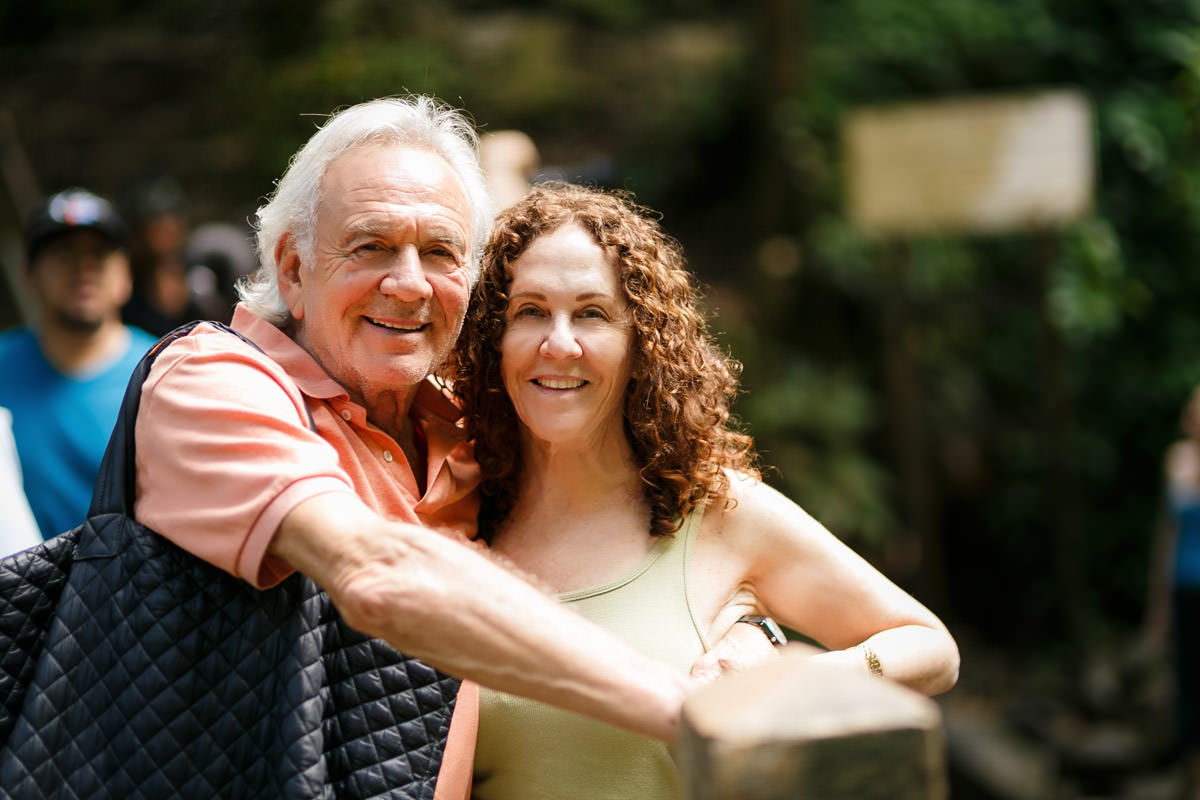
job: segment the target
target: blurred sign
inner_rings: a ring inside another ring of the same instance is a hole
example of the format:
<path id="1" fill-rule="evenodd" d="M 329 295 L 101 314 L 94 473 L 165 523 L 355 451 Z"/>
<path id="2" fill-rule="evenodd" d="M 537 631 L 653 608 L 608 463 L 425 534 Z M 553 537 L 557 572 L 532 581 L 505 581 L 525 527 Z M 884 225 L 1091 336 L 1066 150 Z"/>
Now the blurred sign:
<path id="1" fill-rule="evenodd" d="M 1080 92 L 1058 91 L 1015 96 L 969 99 L 860 110 L 850 115 L 843 130 L 849 216 L 857 226 L 872 233 L 900 235 L 934 232 L 993 232 L 1060 225 L 1090 213 L 1093 183 L 1093 136 L 1091 108 Z"/>

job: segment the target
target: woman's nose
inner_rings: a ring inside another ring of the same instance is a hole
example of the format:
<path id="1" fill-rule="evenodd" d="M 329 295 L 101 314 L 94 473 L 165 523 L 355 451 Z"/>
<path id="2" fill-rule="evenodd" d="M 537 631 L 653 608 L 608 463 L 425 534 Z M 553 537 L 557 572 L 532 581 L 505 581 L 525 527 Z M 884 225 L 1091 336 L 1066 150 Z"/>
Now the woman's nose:
<path id="1" fill-rule="evenodd" d="M 572 324 L 569 318 L 559 317 L 552 317 L 550 326 L 541 346 L 541 351 L 544 356 L 552 358 L 572 358 L 582 355 L 582 349 L 577 338 Z"/>

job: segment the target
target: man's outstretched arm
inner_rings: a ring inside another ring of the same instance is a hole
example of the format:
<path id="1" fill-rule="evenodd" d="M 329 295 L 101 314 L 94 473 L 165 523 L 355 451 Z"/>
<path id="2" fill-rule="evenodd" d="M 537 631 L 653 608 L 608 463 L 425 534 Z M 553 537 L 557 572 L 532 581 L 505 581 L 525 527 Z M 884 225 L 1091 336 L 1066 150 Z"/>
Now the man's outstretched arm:
<path id="1" fill-rule="evenodd" d="M 384 520 L 350 495 L 329 492 L 303 501 L 283 519 L 269 550 L 324 588 L 349 625 L 451 674 L 499 690 L 552 704 L 667 741 L 674 739 L 688 679 L 661 662 L 646 657 L 497 564 L 480 551 L 415 525 Z"/>

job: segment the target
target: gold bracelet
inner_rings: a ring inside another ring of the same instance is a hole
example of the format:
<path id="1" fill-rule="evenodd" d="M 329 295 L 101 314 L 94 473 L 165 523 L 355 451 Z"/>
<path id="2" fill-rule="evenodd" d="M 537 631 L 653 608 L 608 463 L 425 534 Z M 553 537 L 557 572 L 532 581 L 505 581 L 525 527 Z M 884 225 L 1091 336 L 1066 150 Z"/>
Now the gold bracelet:
<path id="1" fill-rule="evenodd" d="M 871 674 L 878 677 L 883 677 L 883 671 L 881 663 L 876 653 L 869 647 L 861 643 L 858 647 L 862 652 L 868 669 Z"/>

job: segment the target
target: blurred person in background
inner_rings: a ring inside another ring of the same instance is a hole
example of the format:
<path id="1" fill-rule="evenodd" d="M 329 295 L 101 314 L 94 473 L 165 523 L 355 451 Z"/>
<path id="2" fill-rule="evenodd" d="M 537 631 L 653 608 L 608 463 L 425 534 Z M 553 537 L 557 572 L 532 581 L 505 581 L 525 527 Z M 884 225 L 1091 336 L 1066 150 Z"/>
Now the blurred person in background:
<path id="1" fill-rule="evenodd" d="M 206 309 L 196 302 L 190 287 L 185 252 L 191 226 L 185 193 L 176 180 L 163 174 L 135 180 L 127 190 L 123 207 L 130 226 L 130 256 L 133 279 L 133 288 L 129 301 L 121 311 L 124 323 L 143 329 L 158 338 L 184 323 L 208 317 Z"/>
<path id="2" fill-rule="evenodd" d="M 480 161 L 490 194 L 497 209 L 502 210 L 510 206 L 526 195 L 541 164 L 539 152 L 531 137 L 519 130 L 501 130 L 482 135 L 480 142 Z"/>
<path id="3" fill-rule="evenodd" d="M 500 557 L 543 582 L 564 603 L 647 655 L 687 675 L 714 641 L 742 622 L 763 626 L 766 614 L 821 645 L 811 657 L 845 670 L 884 676 L 927 694 L 945 692 L 957 681 L 959 657 L 954 639 L 935 615 L 862 559 L 791 501 L 762 482 L 749 437 L 737 431 L 729 415 L 739 369 L 712 340 L 681 250 L 650 215 L 618 194 L 550 181 L 539 185 L 498 217 L 483 257 L 482 272 L 449 371 L 482 472 L 480 534 Z M 473 796 L 479 800 L 578 796 L 666 800 L 680 795 L 679 774 L 667 744 L 500 691 L 482 691 Z"/>
<path id="4" fill-rule="evenodd" d="M 121 323 L 120 310 L 130 296 L 131 282 L 126 226 L 110 201 L 82 188 L 73 188 L 51 195 L 35 212 L 25 228 L 25 276 L 36 318 L 31 325 L 0 334 L 0 404 L 12 413 L 12 428 L 22 472 L 24 491 L 43 538 L 49 538 L 85 520 L 99 466 L 132 370 L 155 339 L 143 331 Z"/>
<path id="5" fill-rule="evenodd" d="M 195 227 L 188 236 L 184 251 L 188 285 L 192 300 L 203 319 L 230 321 L 237 299 L 236 286 L 239 281 L 253 272 L 257 265 L 250 233 L 224 222 L 208 222 Z"/>
<path id="6" fill-rule="evenodd" d="M 1173 665 L 1176 716 L 1175 720 L 1178 751 L 1185 766 L 1189 800 L 1200 800 L 1200 386 L 1192 391 L 1181 413 L 1180 428 L 1184 437 L 1169 445 L 1163 462 L 1164 508 L 1153 540 L 1145 630 L 1151 647 L 1169 657 Z"/>

